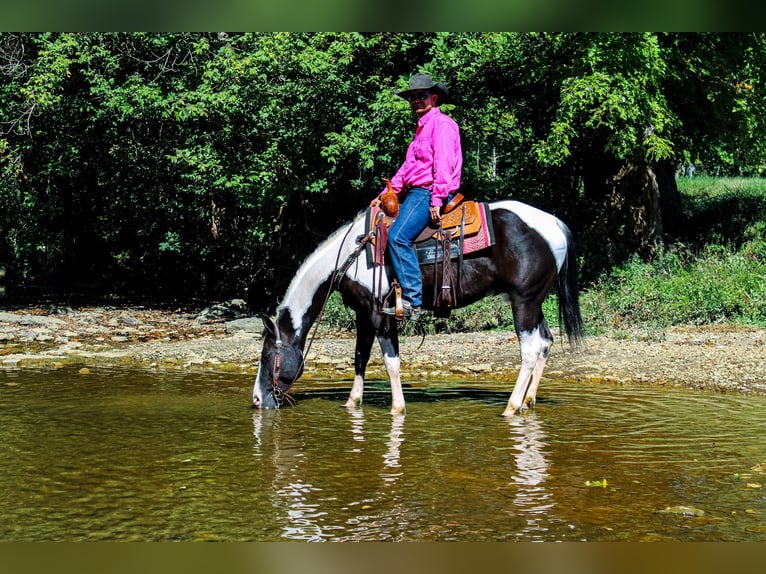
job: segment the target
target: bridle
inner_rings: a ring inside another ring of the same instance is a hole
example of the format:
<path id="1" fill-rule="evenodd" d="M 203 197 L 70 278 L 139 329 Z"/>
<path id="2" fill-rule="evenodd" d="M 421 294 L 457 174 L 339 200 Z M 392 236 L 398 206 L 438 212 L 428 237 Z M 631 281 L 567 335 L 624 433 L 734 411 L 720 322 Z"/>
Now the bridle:
<path id="1" fill-rule="evenodd" d="M 278 383 L 280 376 L 283 343 L 279 330 L 276 320 L 274 323 L 276 353 L 274 359 L 272 374 L 272 396 L 279 407 L 286 400 L 289 404 L 294 405 L 294 400 L 288 393 L 281 390 Z"/>
<path id="2" fill-rule="evenodd" d="M 330 283 L 330 288 L 325 299 L 305 353 L 301 353 L 300 365 L 304 363 L 304 357 L 308 352 L 314 339 L 328 300 L 331 293 L 340 286 L 341 281 L 351 266 L 361 253 L 367 243 L 373 240 L 376 232 L 371 231 L 366 235 L 359 238 L 357 246 L 340 267 L 339 262 L 341 252 L 339 248 L 338 256 Z M 274 358 L 271 381 L 272 387 L 271 392 L 277 405 L 281 406 L 285 400 L 293 407 L 295 400 L 289 393 L 282 391 L 279 387 L 279 382 L 282 358 L 283 343 L 277 321 L 273 321 L 276 352 Z M 351 225 L 341 243 L 342 246 L 354 225 Z M 297 380 L 301 369 L 296 370 L 296 375 L 290 386 Z"/>

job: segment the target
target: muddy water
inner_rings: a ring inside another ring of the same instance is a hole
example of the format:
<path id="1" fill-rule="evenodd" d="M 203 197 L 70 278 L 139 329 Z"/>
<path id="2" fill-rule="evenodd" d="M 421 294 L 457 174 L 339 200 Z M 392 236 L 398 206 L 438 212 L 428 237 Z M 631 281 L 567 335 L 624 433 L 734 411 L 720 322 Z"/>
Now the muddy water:
<path id="1" fill-rule="evenodd" d="M 389 415 L 389 392 L 383 383 L 368 386 L 364 407 L 352 413 L 343 408 L 349 381 L 299 381 L 297 407 L 262 413 L 248 407 L 252 378 L 233 374 L 177 373 L 113 369 L 81 373 L 76 370 L 0 370 L 0 541 L 165 540 L 275 541 L 279 540 L 642 541 L 764 541 L 766 533 L 766 398 L 667 388 L 544 381 L 536 408 L 509 421 L 500 416 L 511 388 L 492 383 L 440 384 L 424 382 L 407 387 L 408 412 L 403 418 Z"/>

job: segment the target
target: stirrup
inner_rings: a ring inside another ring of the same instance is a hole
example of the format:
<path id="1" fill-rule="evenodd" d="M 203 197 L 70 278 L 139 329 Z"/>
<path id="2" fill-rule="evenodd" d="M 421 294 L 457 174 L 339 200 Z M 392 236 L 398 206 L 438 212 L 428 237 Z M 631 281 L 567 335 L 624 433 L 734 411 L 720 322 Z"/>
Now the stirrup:
<path id="1" fill-rule="evenodd" d="M 422 311 L 421 307 L 412 307 L 410 303 L 406 301 L 402 302 L 400 307 L 383 307 L 380 311 L 384 314 L 394 316 L 399 320 L 400 320 L 406 317 L 416 320 L 420 318 Z"/>
<path id="2" fill-rule="evenodd" d="M 383 300 L 384 303 L 390 298 L 393 293 L 394 297 L 394 305 L 380 308 L 383 314 L 394 316 L 399 320 L 403 319 L 405 317 L 404 304 L 402 298 L 402 289 L 397 279 L 393 279 L 391 286 L 391 290 L 387 296 Z"/>

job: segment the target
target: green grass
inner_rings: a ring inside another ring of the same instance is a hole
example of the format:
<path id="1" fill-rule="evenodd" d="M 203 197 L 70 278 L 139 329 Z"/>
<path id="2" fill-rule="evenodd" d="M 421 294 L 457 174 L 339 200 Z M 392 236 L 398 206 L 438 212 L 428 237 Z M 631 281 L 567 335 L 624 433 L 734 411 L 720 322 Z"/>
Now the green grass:
<path id="1" fill-rule="evenodd" d="M 707 246 L 699 256 L 685 251 L 665 253 L 651 262 L 644 262 L 636 258 L 611 272 L 581 294 L 584 320 L 592 333 L 622 328 L 664 329 L 676 325 L 697 325 L 731 323 L 766 327 L 766 241 L 762 238 L 748 243 L 738 250 L 716 245 Z"/>
<path id="2" fill-rule="evenodd" d="M 581 294 L 584 320 L 592 332 L 600 332 L 622 328 L 663 329 L 676 325 L 698 325 L 728 323 L 766 327 L 766 180 L 759 178 L 724 178 L 697 177 L 679 179 L 678 183 L 688 221 L 685 236 L 651 261 L 643 261 L 635 257 L 627 263 L 608 272 Z"/>
<path id="3" fill-rule="evenodd" d="M 581 288 L 580 303 L 587 334 L 609 333 L 617 335 L 637 330 L 656 338 L 668 327 L 684 325 L 737 324 L 766 328 L 766 180 L 758 178 L 722 178 L 696 177 L 678 179 L 688 224 L 683 237 L 648 262 L 635 257 L 623 265 L 604 272 L 599 279 Z M 448 320 L 429 317 L 425 322 L 426 332 L 471 332 L 496 329 L 509 330 L 514 327 L 510 306 L 502 297 L 491 297 L 454 312 Z M 326 317 L 334 327 L 353 328 L 353 315 L 344 309 L 337 294 L 331 298 Z M 556 296 L 549 296 L 544 305 L 544 313 L 554 333 L 559 329 Z"/>
<path id="4" fill-rule="evenodd" d="M 685 212 L 688 218 L 686 232 L 682 240 L 692 245 L 703 246 L 710 244 L 732 245 L 738 247 L 759 236 L 763 237 L 763 223 L 766 219 L 766 178 L 729 178 L 695 177 L 678 179 L 678 186 L 681 193 Z"/>

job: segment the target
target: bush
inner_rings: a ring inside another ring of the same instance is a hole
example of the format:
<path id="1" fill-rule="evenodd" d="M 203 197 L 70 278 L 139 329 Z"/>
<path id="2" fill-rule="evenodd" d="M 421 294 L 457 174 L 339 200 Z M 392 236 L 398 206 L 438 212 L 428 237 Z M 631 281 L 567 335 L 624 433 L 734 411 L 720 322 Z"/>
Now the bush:
<path id="1" fill-rule="evenodd" d="M 607 272 L 580 292 L 580 301 L 586 333 L 591 335 L 606 332 L 619 334 L 621 330 L 638 330 L 653 334 L 675 325 L 698 325 L 722 323 L 739 323 L 766 328 L 766 180 L 738 178 L 712 178 L 698 177 L 678 180 L 691 223 L 688 243 L 679 242 L 671 245 L 649 262 L 635 256 L 626 263 Z M 454 310 L 449 319 L 438 319 L 428 316 L 423 324 L 426 333 L 447 332 L 473 332 L 487 330 L 512 330 L 514 326 L 511 308 L 501 295 L 486 298 L 462 309 Z M 344 308 L 338 294 L 333 294 L 324 319 L 332 327 L 351 329 L 354 325 L 354 315 Z M 544 302 L 543 311 L 555 335 L 558 327 L 557 298 L 552 293 Z M 405 323 L 403 335 L 414 334 L 413 326 Z"/>

